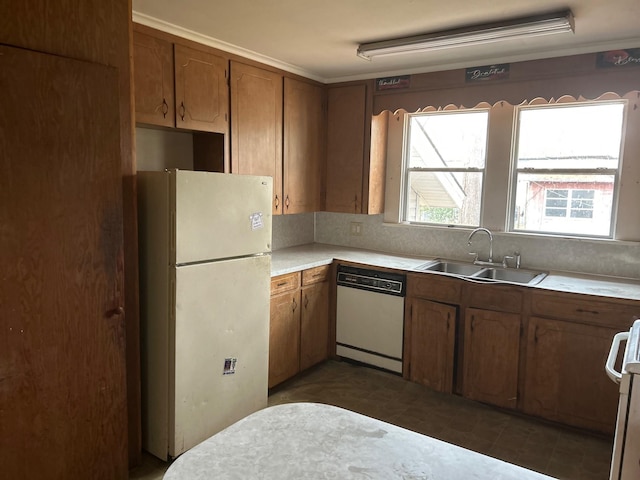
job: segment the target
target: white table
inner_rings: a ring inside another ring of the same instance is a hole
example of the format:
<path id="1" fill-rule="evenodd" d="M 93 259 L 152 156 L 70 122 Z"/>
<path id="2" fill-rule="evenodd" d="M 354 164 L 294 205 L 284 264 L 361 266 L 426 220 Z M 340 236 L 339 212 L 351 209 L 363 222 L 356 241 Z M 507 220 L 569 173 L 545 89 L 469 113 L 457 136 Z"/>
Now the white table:
<path id="1" fill-rule="evenodd" d="M 295 403 L 270 407 L 252 414 L 206 440 L 182 455 L 171 465 L 164 476 L 165 480 L 289 479 L 430 480 L 550 480 L 547 476 L 368 417 L 336 407 L 312 403 Z"/>

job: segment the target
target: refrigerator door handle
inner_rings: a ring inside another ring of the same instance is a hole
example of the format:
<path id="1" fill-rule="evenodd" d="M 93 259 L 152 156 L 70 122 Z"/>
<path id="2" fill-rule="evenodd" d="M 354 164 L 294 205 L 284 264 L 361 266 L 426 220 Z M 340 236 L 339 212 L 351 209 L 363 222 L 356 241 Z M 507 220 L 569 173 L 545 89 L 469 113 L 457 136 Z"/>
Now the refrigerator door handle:
<path id="1" fill-rule="evenodd" d="M 628 332 L 620 332 L 615 335 L 613 339 L 612 344 L 605 366 L 605 370 L 610 379 L 616 383 L 620 384 L 622 377 L 622 373 L 615 370 L 615 363 L 618 356 L 619 349 L 622 342 L 628 340 L 630 333 Z"/>

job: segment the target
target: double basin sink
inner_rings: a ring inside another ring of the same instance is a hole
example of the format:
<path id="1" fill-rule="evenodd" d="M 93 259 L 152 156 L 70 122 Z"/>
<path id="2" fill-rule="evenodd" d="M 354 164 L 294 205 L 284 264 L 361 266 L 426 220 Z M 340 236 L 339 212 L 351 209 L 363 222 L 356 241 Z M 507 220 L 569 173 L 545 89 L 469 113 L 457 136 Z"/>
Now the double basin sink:
<path id="1" fill-rule="evenodd" d="M 509 268 L 494 266 L 487 266 L 468 263 L 444 260 L 435 260 L 419 266 L 413 270 L 417 271 L 434 272 L 444 273 L 466 279 L 484 282 L 497 283 L 505 283 L 523 285 L 536 285 L 546 277 L 548 273 L 540 271 Z"/>

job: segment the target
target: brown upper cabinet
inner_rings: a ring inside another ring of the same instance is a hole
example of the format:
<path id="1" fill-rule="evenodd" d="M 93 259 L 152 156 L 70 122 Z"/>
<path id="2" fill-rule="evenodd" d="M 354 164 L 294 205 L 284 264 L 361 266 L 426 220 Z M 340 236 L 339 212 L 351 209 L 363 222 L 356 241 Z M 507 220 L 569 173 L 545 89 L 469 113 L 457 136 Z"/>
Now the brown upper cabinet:
<path id="1" fill-rule="evenodd" d="M 345 213 L 362 213 L 375 214 L 383 212 L 384 178 L 384 160 L 386 153 L 385 135 L 376 135 L 379 128 L 387 128 L 383 124 L 387 117 L 377 117 L 372 120 L 371 109 L 372 82 L 360 83 L 328 87 L 328 96 L 326 206 L 326 211 Z"/>
<path id="2" fill-rule="evenodd" d="M 133 39 L 133 46 L 135 113 L 136 122 L 161 126 L 171 127 L 175 126 L 174 76 L 173 65 L 173 45 L 168 41 L 138 32 L 134 32 Z"/>
<path id="3" fill-rule="evenodd" d="M 281 214 L 283 209 L 282 192 L 282 146 L 283 78 L 280 74 L 244 64 L 232 61 L 230 82 L 231 98 L 231 148 L 232 152 L 231 173 L 243 174 L 264 175 L 273 177 L 273 199 L 272 208 L 273 214 Z"/>
<path id="4" fill-rule="evenodd" d="M 273 214 L 313 212 L 321 209 L 321 184 L 325 137 L 324 90 L 321 85 L 285 77 L 280 73 L 232 61 L 230 82 L 232 122 L 231 129 L 231 173 L 272 176 L 273 180 Z"/>
<path id="5" fill-rule="evenodd" d="M 284 171 L 283 175 L 284 189 L 284 213 L 292 214 L 317 211 L 321 209 L 321 185 L 322 163 L 324 156 L 325 137 L 324 90 L 321 86 L 289 78 L 284 78 L 284 150 L 283 161 Z"/>
<path id="6" fill-rule="evenodd" d="M 174 44 L 167 40 L 137 31 L 133 33 L 135 117 L 137 123 L 225 134 L 228 133 L 228 87 L 227 83 L 228 63 L 227 59 L 207 51 Z"/>

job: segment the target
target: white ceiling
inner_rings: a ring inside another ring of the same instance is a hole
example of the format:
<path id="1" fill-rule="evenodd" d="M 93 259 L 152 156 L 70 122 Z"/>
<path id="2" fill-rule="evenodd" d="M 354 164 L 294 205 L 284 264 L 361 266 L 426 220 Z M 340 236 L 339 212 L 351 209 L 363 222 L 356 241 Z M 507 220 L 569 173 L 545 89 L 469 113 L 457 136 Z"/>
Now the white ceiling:
<path id="1" fill-rule="evenodd" d="M 133 17 L 134 21 L 327 83 L 350 80 L 451 69 L 617 49 L 640 47 L 640 0 L 339 0 L 133 0 Z M 378 57 L 368 61 L 356 56 L 357 46 L 362 43 L 409 36 L 567 9 L 573 12 L 575 19 L 575 34 L 544 37 L 523 41 L 453 49 L 425 54 L 405 54 L 392 57 Z"/>

